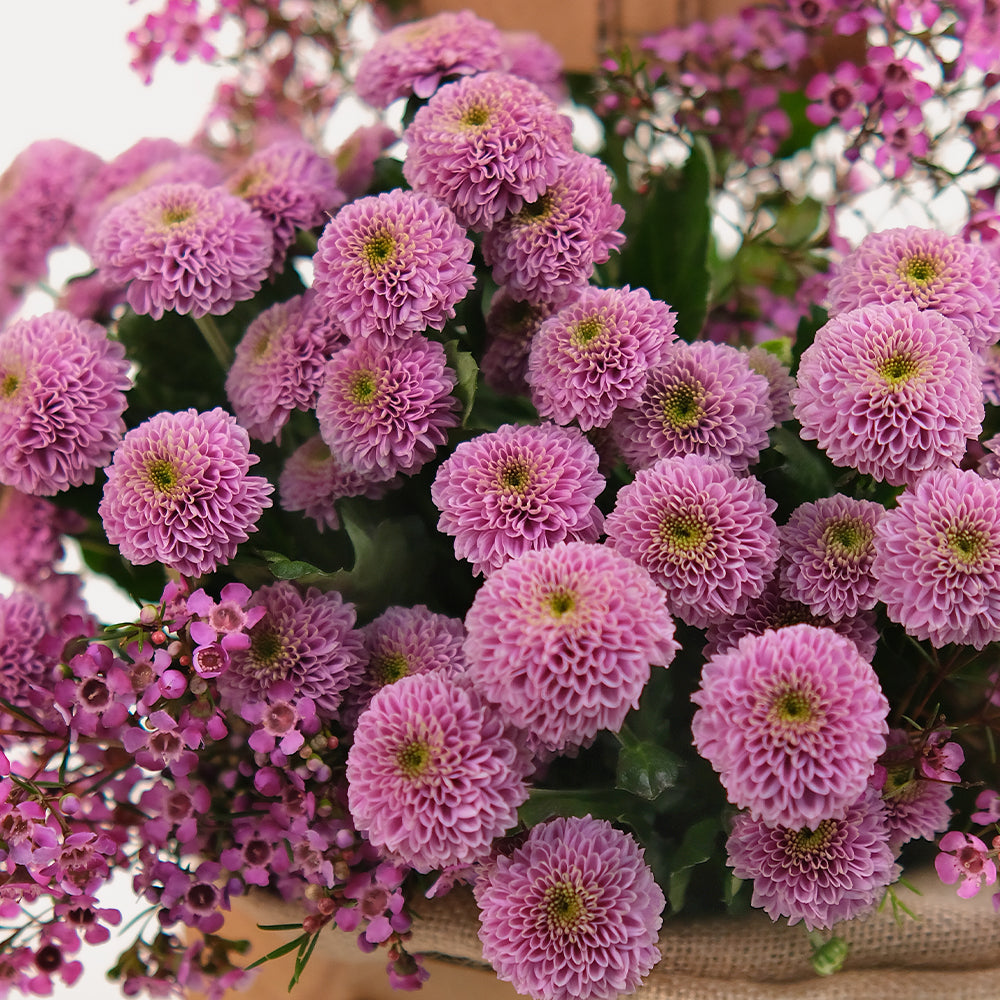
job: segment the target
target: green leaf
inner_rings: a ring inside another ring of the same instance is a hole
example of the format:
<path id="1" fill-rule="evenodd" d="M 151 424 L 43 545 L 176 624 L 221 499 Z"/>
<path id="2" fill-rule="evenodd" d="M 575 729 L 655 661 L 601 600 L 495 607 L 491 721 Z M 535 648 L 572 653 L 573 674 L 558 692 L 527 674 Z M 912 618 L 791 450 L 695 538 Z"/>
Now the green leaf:
<path id="1" fill-rule="evenodd" d="M 330 575 L 308 562 L 290 559 L 280 553 L 267 550 L 258 550 L 260 555 L 267 563 L 270 571 L 277 580 L 300 580 L 307 577 L 322 578 Z"/>
<path id="2" fill-rule="evenodd" d="M 776 158 L 786 158 L 803 149 L 807 149 L 811 144 L 814 137 L 822 131 L 821 127 L 816 125 L 809 120 L 805 113 L 810 102 L 802 89 L 784 91 L 779 94 L 778 103 L 788 116 L 791 124 L 791 131 L 779 147 L 776 154 Z"/>
<path id="3" fill-rule="evenodd" d="M 260 966 L 266 962 L 283 956 L 293 951 L 301 948 L 305 945 L 309 938 L 308 934 L 303 933 L 256 960 L 246 967 L 248 971 Z"/>
<path id="4" fill-rule="evenodd" d="M 671 862 L 672 872 L 668 889 L 668 900 L 673 911 L 678 912 L 682 909 L 693 868 L 709 860 L 714 853 L 716 840 L 721 828 L 719 820 L 714 817 L 709 817 L 696 823 L 688 829 Z"/>
<path id="5" fill-rule="evenodd" d="M 849 953 L 850 947 L 847 941 L 842 938 L 834 936 L 828 940 L 823 940 L 823 935 L 813 931 L 810 935 L 810 943 L 812 948 L 811 963 L 816 973 L 821 976 L 829 976 L 840 970 L 843 966 Z"/>
<path id="6" fill-rule="evenodd" d="M 460 350 L 458 340 L 449 340 L 444 346 L 448 365 L 457 374 L 457 382 L 454 392 L 455 396 L 463 405 L 461 426 L 465 426 L 474 404 L 479 369 L 474 357 L 470 352 Z"/>
<path id="7" fill-rule="evenodd" d="M 789 487 L 794 490 L 794 495 L 788 498 L 793 505 L 829 495 L 834 491 L 834 483 L 837 473 L 826 455 L 816 447 L 806 442 L 788 425 L 782 425 L 773 429 L 771 436 L 772 448 L 786 460 L 784 470 Z"/>
<path id="8" fill-rule="evenodd" d="M 653 800 L 676 783 L 680 771 L 681 759 L 674 753 L 650 741 L 641 741 L 630 737 L 620 748 L 617 765 L 616 788 L 648 800 Z"/>
<path id="9" fill-rule="evenodd" d="M 303 943 L 296 958 L 293 974 L 290 980 L 288 988 L 289 992 L 296 986 L 300 978 L 312 955 L 319 937 L 319 930 L 311 936 L 311 939 Z"/>
<path id="10" fill-rule="evenodd" d="M 525 827 L 531 827 L 557 816 L 567 816 L 580 817 L 588 815 L 607 820 L 618 820 L 628 808 L 629 798 L 624 794 L 608 789 L 575 789 L 571 790 L 532 788 L 528 798 L 518 810 L 518 819 Z"/>

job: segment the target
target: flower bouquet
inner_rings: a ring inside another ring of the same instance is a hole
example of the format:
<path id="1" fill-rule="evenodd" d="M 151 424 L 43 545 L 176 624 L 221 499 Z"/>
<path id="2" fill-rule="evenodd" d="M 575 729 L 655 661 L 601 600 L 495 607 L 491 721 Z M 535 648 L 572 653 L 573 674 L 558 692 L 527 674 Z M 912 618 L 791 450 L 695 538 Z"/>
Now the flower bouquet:
<path id="1" fill-rule="evenodd" d="M 29 146 L 0 178 L 0 567 L 13 586 L 0 600 L 0 908 L 3 990 L 40 996 L 79 977 L 88 946 L 123 932 L 103 893 L 116 872 L 128 876 L 143 907 L 110 974 L 127 994 L 223 993 L 253 976 L 225 921 L 232 900 L 256 891 L 290 904 L 265 958 L 287 957 L 294 985 L 321 937 L 348 931 L 366 953 L 382 948 L 392 985 L 413 990 L 428 977 L 416 946 L 422 908 L 475 905 L 480 955 L 521 993 L 546 1000 L 609 998 L 639 990 L 681 915 L 767 913 L 820 974 L 843 965 L 854 928 L 881 907 L 909 919 L 908 869 L 926 861 L 965 898 L 996 882 L 1000 796 L 993 740 L 1000 724 L 1000 448 L 999 14 L 989 3 L 787 1 L 652 36 L 638 52 L 609 53 L 593 74 L 562 76 L 556 51 L 531 33 L 506 34 L 469 11 L 398 24 L 388 5 L 171 0 L 132 33 L 136 68 L 149 76 L 161 57 L 230 58 L 236 71 L 190 145 L 148 137 L 110 161 L 58 139 Z M 131 620 L 106 622 L 59 560 L 72 536 L 92 572 L 112 578 L 135 599 Z M 46 277 L 49 251 L 72 241 L 91 262 L 39 316 L 17 311 L 22 295 Z M 371 120 L 332 149 L 329 125 L 350 97 L 370 106 Z M 844 38 L 856 58 L 832 62 Z"/>

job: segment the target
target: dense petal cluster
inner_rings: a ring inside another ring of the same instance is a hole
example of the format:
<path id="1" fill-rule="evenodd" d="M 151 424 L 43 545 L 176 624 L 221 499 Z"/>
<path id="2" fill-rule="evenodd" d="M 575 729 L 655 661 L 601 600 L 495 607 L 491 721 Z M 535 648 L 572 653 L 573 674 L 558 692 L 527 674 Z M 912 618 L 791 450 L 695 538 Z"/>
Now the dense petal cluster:
<path id="1" fill-rule="evenodd" d="M 885 514 L 876 525 L 874 570 L 877 598 L 885 603 L 889 618 L 903 625 L 907 632 L 938 647 L 954 642 L 971 645 L 978 649 L 1000 638 L 1000 480 L 984 479 L 972 470 L 942 469 L 930 471 L 899 496 L 896 507 Z"/>
<path id="2" fill-rule="evenodd" d="M 598 454 L 580 430 L 553 425 L 506 425 L 458 445 L 439 469 L 431 488 L 431 498 L 441 513 L 437 529 L 455 538 L 455 556 L 470 561 L 476 574 L 488 574 L 527 551 L 563 541 L 597 542 L 605 520 L 595 501 L 606 485 L 598 470 Z"/>
<path id="3" fill-rule="evenodd" d="M 484 958 L 492 964 L 500 979 L 512 982 L 518 992 L 544 1000 L 609 1000 L 635 992 L 660 957 L 657 941 L 665 899 L 635 841 L 606 821 L 585 817 L 557 818 L 533 827 L 526 841 L 508 857 L 500 855 L 478 877 L 473 890 L 480 913 L 480 934 Z"/>
<path id="4" fill-rule="evenodd" d="M 765 495 L 763 485 L 753 477 L 738 477 L 725 465 L 693 455 L 663 459 L 636 474 L 634 481 L 620 489 L 614 509 L 607 520 L 608 545 L 642 566 L 665 592 L 671 612 L 687 623 L 699 627 L 730 617 L 760 595 L 773 573 L 778 557 L 778 530 L 772 517 L 776 504 Z"/>
<path id="5" fill-rule="evenodd" d="M 896 486 L 911 482 L 928 469 L 957 464 L 965 453 L 967 439 L 979 437 L 984 414 L 981 380 L 966 338 L 955 324 L 934 310 L 921 311 L 911 303 L 867 305 L 837 316 L 822 327 L 801 357 L 793 399 L 795 415 L 802 425 L 802 438 L 816 441 L 836 465 L 847 466 Z"/>
<path id="6" fill-rule="evenodd" d="M 195 182 L 157 185 L 135 195 L 113 208 L 102 220 L 95 235 L 94 258 L 108 280 L 127 287 L 126 299 L 136 312 L 160 319 L 166 309 L 197 317 L 228 312 L 234 303 L 252 298 L 266 279 L 273 255 L 273 239 L 269 225 L 242 200 L 217 188 L 207 188 Z"/>
<path id="7" fill-rule="evenodd" d="M 643 569 L 607 547 L 580 542 L 568 542 L 525 553 L 490 576 L 477 593 L 466 619 L 467 638 L 465 648 L 469 671 L 479 689 L 498 706 L 514 725 L 527 731 L 543 746 L 556 751 L 586 742 L 602 729 L 618 730 L 648 680 L 651 664 L 668 665 L 679 647 L 664 596 Z"/>
<path id="8" fill-rule="evenodd" d="M 471 260 L 473 245 L 446 206 L 425 193 L 396 190 L 359 199 L 345 206 L 326 226 L 317 245 L 313 288 L 351 338 L 372 337 L 382 344 L 430 329 L 439 330 L 455 313 L 455 307 L 476 282 Z"/>
<path id="9" fill-rule="evenodd" d="M 488 855 L 492 841 L 517 823 L 517 808 L 527 796 L 522 757 L 499 715 L 471 689 L 436 671 L 406 676 L 378 691 L 359 719 L 347 761 L 348 803 L 355 826 L 374 845 L 421 872 L 456 865 L 467 865 Z"/>
<path id="10" fill-rule="evenodd" d="M 812 827 L 821 820 L 842 818 L 863 791 L 886 744 L 888 704 L 875 673 L 851 641 L 830 630 L 808 625 L 798 625 L 741 639 L 736 648 L 710 657 L 703 667 L 701 685 L 691 698 L 698 707 L 691 725 L 696 748 L 717 770 L 730 801 L 771 826 Z"/>
<path id="11" fill-rule="evenodd" d="M 60 507 L 48 500 L 24 493 L 12 487 L 0 485 L 0 572 L 15 582 L 30 585 L 40 583 L 52 574 L 55 563 L 64 556 L 61 535 L 84 531 L 87 520 L 72 510 Z"/>
<path id="12" fill-rule="evenodd" d="M 16 590 L 10 595 L 0 595 L 0 698 L 12 704 L 24 706 L 30 704 L 33 693 L 52 690 L 57 659 L 61 652 L 61 643 L 54 647 L 49 637 L 50 630 L 45 607 L 39 598 L 24 590 Z M 9 737 L 3 736 L 4 745 L 9 744 Z"/>
<path id="13" fill-rule="evenodd" d="M 111 340 L 103 327 L 60 310 L 13 322 L 0 333 L 0 482 L 31 494 L 47 495 L 94 481 L 96 469 L 108 463 L 125 430 L 126 392 L 131 384 L 123 345 Z"/>
<path id="14" fill-rule="evenodd" d="M 556 180 L 565 157 L 572 151 L 572 122 L 560 112 L 554 102 L 531 82 L 506 73 L 492 72 L 469 76 L 439 89 L 417 113 L 403 136 L 408 148 L 402 174 L 415 190 L 427 192 L 451 207 L 461 225 L 483 231 L 537 199 Z"/>
<path id="15" fill-rule="evenodd" d="M 199 576 L 229 561 L 254 529 L 263 509 L 271 505 L 272 485 L 263 477 L 248 474 L 258 458 L 250 453 L 248 433 L 221 407 L 202 413 L 192 409 L 176 413 L 161 412 L 126 434 L 106 471 L 108 476 L 99 510 L 108 540 L 119 547 L 124 558 L 137 565 L 159 562 L 187 576 Z"/>
<path id="16" fill-rule="evenodd" d="M 779 424 L 792 418 L 793 414 L 791 394 L 796 384 L 787 365 L 782 362 L 779 357 L 762 346 L 758 345 L 748 349 L 744 348 L 751 369 L 764 377 L 768 381 L 770 406 L 775 424 Z"/>

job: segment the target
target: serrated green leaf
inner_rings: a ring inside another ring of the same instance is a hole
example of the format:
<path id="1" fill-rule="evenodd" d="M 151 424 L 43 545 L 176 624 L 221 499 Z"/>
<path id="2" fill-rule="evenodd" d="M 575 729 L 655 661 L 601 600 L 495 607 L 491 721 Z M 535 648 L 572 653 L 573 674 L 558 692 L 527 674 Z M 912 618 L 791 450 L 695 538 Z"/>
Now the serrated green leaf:
<path id="1" fill-rule="evenodd" d="M 457 381 L 454 391 L 454 395 L 462 404 L 461 426 L 465 426 L 472 409 L 475 399 L 479 369 L 474 357 L 470 352 L 460 350 L 458 340 L 449 340 L 444 346 L 448 365 L 456 373 Z"/>
<path id="2" fill-rule="evenodd" d="M 617 763 L 616 788 L 648 800 L 653 800 L 676 783 L 680 770 L 681 760 L 676 754 L 650 741 L 636 741 L 627 743 L 620 748 Z"/>

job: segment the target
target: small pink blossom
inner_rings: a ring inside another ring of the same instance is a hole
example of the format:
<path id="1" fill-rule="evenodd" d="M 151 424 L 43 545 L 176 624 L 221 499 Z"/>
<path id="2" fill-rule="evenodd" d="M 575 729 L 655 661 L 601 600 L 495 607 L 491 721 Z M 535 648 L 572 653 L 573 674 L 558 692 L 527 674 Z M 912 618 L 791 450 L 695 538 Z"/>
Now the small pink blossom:
<path id="1" fill-rule="evenodd" d="M 985 843 L 974 835 L 951 830 L 943 836 L 939 844 L 940 852 L 935 859 L 935 867 L 939 877 L 945 884 L 952 885 L 961 879 L 957 892 L 961 898 L 970 898 L 976 895 L 984 885 L 993 885 L 997 879 L 996 865 Z"/>

